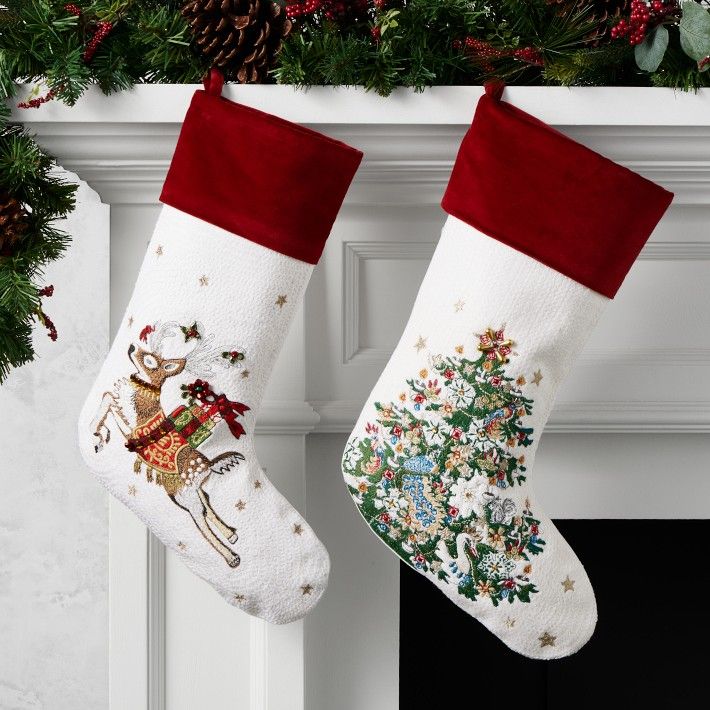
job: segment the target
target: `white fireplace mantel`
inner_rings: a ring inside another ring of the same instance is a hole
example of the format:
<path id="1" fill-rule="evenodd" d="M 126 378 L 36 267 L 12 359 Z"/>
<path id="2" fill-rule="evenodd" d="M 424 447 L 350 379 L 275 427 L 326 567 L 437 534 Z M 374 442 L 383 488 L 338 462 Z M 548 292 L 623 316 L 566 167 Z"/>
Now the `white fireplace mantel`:
<path id="1" fill-rule="evenodd" d="M 309 621 L 309 642 L 300 623 L 278 629 L 232 612 L 163 551 L 127 511 L 113 503 L 110 524 L 110 640 L 111 710 L 184 710 L 208 706 L 257 710 L 390 710 L 397 705 L 397 566 L 357 520 L 337 478 L 342 435 L 349 430 L 401 332 L 445 216 L 438 207 L 460 141 L 483 89 L 479 87 L 438 87 L 419 94 L 401 89 L 386 99 L 355 89 L 314 88 L 306 92 L 278 86 L 227 86 L 227 97 L 322 131 L 364 150 L 365 156 L 278 362 L 257 427 L 268 475 L 325 538 L 332 555 L 349 559 L 335 564 L 328 597 Z M 710 89 L 690 95 L 657 88 L 508 88 L 505 98 L 591 147 L 673 190 L 675 202 L 645 248 L 559 395 L 546 431 L 559 434 L 549 446 L 540 490 L 551 515 L 569 517 L 707 517 L 707 482 L 700 466 L 703 437 L 673 437 L 678 434 L 708 434 L 710 426 Z M 150 85 L 106 98 L 93 88 L 72 109 L 52 101 L 36 110 L 13 110 L 62 165 L 87 181 L 111 207 L 111 295 L 112 331 L 121 318 L 157 213 L 157 199 L 194 86 Z M 700 493 L 669 496 L 668 474 L 682 466 L 686 488 Z M 367 646 L 361 626 L 370 623 L 383 643 Z M 320 437 L 307 449 L 306 433 L 339 433 L 341 437 Z M 200 623 L 184 624 L 197 606 L 201 609 Z M 275 197 L 275 209 L 287 209 L 288 195 Z M 673 446 L 653 449 L 662 433 Z M 26 85 L 17 94 L 22 99 L 32 88 Z"/>

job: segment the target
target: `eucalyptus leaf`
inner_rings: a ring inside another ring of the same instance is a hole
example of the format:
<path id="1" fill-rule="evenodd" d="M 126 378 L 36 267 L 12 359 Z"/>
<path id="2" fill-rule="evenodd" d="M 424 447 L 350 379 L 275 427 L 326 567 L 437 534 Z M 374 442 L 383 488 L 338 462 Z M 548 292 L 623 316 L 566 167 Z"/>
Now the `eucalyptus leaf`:
<path id="1" fill-rule="evenodd" d="M 635 47 L 635 58 L 637 66 L 642 70 L 648 72 L 654 72 L 658 68 L 662 61 L 669 43 L 669 34 L 667 28 L 663 25 L 657 25 L 651 32 L 642 43 Z"/>
<path id="2" fill-rule="evenodd" d="M 679 27 L 681 47 L 688 56 L 696 61 L 700 61 L 710 55 L 710 13 L 701 5 L 691 0 L 686 0 L 682 6 L 682 16 Z"/>

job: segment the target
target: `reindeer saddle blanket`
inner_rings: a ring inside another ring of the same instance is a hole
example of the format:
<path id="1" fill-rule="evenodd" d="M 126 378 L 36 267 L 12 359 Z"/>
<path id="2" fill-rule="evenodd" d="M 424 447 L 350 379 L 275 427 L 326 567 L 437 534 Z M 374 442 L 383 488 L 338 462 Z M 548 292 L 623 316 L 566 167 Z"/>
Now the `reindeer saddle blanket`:
<path id="1" fill-rule="evenodd" d="M 161 411 L 142 425 L 134 429 L 126 444 L 128 450 L 134 452 L 151 468 L 167 474 L 178 474 L 178 454 L 187 446 L 196 449 L 210 436 L 218 418 L 213 411 L 195 404 L 189 407 L 180 406 L 167 416 Z"/>

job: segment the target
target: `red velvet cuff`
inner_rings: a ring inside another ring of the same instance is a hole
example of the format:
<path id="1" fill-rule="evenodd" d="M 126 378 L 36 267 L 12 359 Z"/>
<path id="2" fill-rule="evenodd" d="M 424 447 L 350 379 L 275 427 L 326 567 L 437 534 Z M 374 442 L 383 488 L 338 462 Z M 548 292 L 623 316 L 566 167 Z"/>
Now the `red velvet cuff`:
<path id="1" fill-rule="evenodd" d="M 195 93 L 185 119 L 160 199 L 164 203 L 273 250 L 312 264 L 317 263 L 340 207 L 362 157 L 361 152 L 343 143 L 266 113 L 232 102 L 220 96 L 221 81 Z"/>
<path id="2" fill-rule="evenodd" d="M 501 100 L 502 85 L 489 85 L 478 104 L 473 122 L 462 143 L 442 205 L 447 212 L 486 234 L 524 253 L 609 298 L 613 298 L 644 244 L 671 202 L 673 195 L 654 183 L 579 144 L 530 115 Z"/>

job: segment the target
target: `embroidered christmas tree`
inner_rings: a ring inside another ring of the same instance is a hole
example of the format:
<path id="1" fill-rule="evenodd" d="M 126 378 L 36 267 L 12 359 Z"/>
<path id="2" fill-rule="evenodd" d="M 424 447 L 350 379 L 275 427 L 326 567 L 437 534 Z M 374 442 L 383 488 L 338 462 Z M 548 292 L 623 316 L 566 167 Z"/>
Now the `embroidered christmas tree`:
<path id="1" fill-rule="evenodd" d="M 525 481 L 525 458 L 520 449 L 531 445 L 533 429 L 524 426 L 524 418 L 532 413 L 533 401 L 521 393 L 526 380 L 508 376 L 505 370 L 512 345 L 502 330 L 489 330 L 478 337 L 476 360 L 464 357 L 464 346 L 457 347 L 454 356 L 434 356 L 430 366 L 409 380 L 395 403 L 375 403 L 374 419 L 366 425 L 364 437 L 352 440 L 345 451 L 343 464 L 352 496 L 372 530 L 409 565 L 458 587 L 458 592 L 472 600 L 488 597 L 496 607 L 502 600 L 530 602 L 530 594 L 538 591 L 532 581 L 532 557 L 544 551 L 539 521 L 534 517 L 527 500 L 520 505 L 505 494 Z"/>

